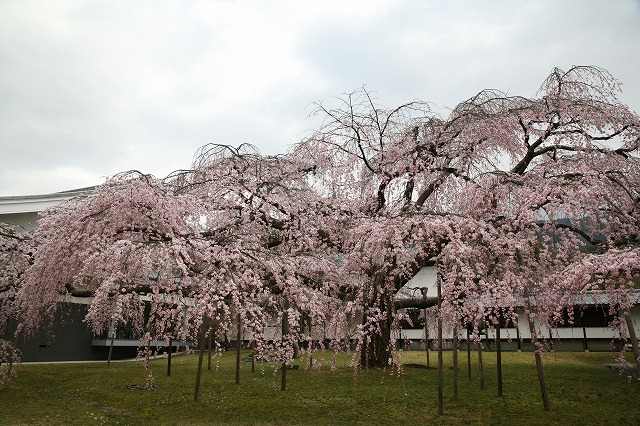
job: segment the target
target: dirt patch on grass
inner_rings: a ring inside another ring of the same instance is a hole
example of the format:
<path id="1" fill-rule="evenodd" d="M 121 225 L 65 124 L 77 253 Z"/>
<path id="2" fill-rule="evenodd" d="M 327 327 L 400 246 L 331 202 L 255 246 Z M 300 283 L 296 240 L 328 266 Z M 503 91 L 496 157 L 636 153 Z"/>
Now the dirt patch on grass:
<path id="1" fill-rule="evenodd" d="M 129 384 L 127 385 L 121 386 L 120 389 L 135 391 L 142 390 L 156 390 L 156 386 L 155 385 L 141 384 Z"/>
<path id="2" fill-rule="evenodd" d="M 638 371 L 636 365 L 626 364 L 605 364 L 602 366 L 606 369 L 615 373 L 621 377 L 640 383 L 638 380 Z"/>
<path id="3" fill-rule="evenodd" d="M 434 370 L 437 368 L 435 367 L 429 367 L 423 364 L 411 363 L 406 363 L 408 364 L 403 364 L 403 367 L 410 368 L 425 369 Z"/>

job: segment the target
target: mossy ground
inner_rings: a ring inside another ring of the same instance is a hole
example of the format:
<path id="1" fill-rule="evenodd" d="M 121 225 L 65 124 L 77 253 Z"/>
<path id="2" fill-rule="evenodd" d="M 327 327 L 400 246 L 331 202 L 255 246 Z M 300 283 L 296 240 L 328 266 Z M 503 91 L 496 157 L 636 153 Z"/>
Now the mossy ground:
<path id="1" fill-rule="evenodd" d="M 349 366 L 350 354 L 340 354 L 334 369 L 330 367 L 331 354 L 322 354 L 325 362 L 320 370 L 304 369 L 305 362 L 301 360 L 299 369 L 288 371 L 287 391 L 280 391 L 280 374 L 274 372 L 270 364 L 258 364 L 252 374 L 250 364 L 242 362 L 241 384 L 235 385 L 234 352 L 227 352 L 214 362 L 211 371 L 204 367 L 200 400 L 193 402 L 197 355 L 174 357 L 171 377 L 166 377 L 166 359 L 151 361 L 156 390 L 142 390 L 148 376 L 140 362 L 112 363 L 108 370 L 105 363 L 55 364 L 33 364 L 19 366 L 18 376 L 0 391 L 0 425 L 26 424 L 69 425 L 112 424 L 159 425 L 234 424 L 281 425 L 300 424 L 454 424 L 585 425 L 640 424 L 640 385 L 603 368 L 603 364 L 615 362 L 616 353 L 547 353 L 544 359 L 552 408 L 550 412 L 543 412 L 533 354 L 512 352 L 503 354 L 504 397 L 497 399 L 495 353 L 484 352 L 485 390 L 480 390 L 476 354 L 473 353 L 471 381 L 467 375 L 466 352 L 460 354 L 459 399 L 453 401 L 453 376 L 451 352 L 445 353 L 445 414 L 437 417 L 437 370 L 414 367 L 425 363 L 424 352 L 403 352 L 401 362 L 409 364 L 402 373 L 378 370 L 359 371 L 357 376 Z M 432 368 L 437 357 L 432 353 Z"/>

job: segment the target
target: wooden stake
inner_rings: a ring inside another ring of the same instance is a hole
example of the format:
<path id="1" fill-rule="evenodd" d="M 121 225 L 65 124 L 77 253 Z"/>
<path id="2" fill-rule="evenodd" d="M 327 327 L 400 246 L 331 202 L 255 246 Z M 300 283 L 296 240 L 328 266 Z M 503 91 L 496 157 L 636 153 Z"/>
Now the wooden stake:
<path id="1" fill-rule="evenodd" d="M 497 377 L 498 397 L 502 399 L 503 393 L 503 388 L 502 367 L 502 363 L 501 340 L 501 325 L 499 320 L 496 329 L 496 343 L 497 373 Z"/>
<path id="2" fill-rule="evenodd" d="M 289 334 L 288 311 L 285 309 L 283 313 L 282 322 L 282 337 L 284 341 L 285 336 Z M 286 391 L 286 376 L 287 368 L 286 361 L 283 360 L 281 368 L 281 391 Z"/>
<path id="3" fill-rule="evenodd" d="M 108 356 L 107 368 L 110 368 L 110 363 L 112 358 L 112 354 L 114 345 L 115 335 L 116 333 L 115 326 L 112 322 L 111 331 L 111 336 L 109 349 Z"/>
<path id="4" fill-rule="evenodd" d="M 208 355 L 208 367 L 207 365 L 208 370 L 211 370 L 212 358 L 212 331 L 214 330 L 209 330 L 207 337 Z"/>
<path id="5" fill-rule="evenodd" d="M 543 401 L 544 411 L 550 411 L 550 403 L 549 398 L 544 372 L 543 362 L 540 349 L 538 345 L 536 336 L 535 327 L 533 320 L 529 316 L 529 324 L 532 341 L 534 345 L 534 354 L 539 381 Z"/>
<path id="6" fill-rule="evenodd" d="M 443 378 L 444 374 L 443 369 L 443 334 L 442 329 L 441 306 L 441 279 L 437 279 L 437 292 L 438 318 L 437 320 L 438 350 L 438 415 L 443 415 L 444 409 L 443 403 L 444 399 L 443 390 Z"/>
<path id="7" fill-rule="evenodd" d="M 194 402 L 197 402 L 199 399 L 200 386 L 202 373 L 202 367 L 204 355 L 205 340 L 205 336 L 207 328 L 207 322 L 206 318 L 201 326 L 202 328 L 201 332 L 199 357 L 197 371 L 195 388 L 194 395 Z"/>
<path id="8" fill-rule="evenodd" d="M 427 368 L 431 367 L 430 366 L 430 349 L 429 336 L 429 332 L 427 320 L 427 309 L 424 309 L 424 319 L 425 323 L 424 326 L 425 334 L 426 348 L 425 346 L 426 354 L 426 358 Z"/>
<path id="9" fill-rule="evenodd" d="M 640 350 L 637 337 L 634 326 L 632 317 L 627 310 L 624 315 L 628 330 L 629 335 L 633 350 L 636 362 L 638 378 L 640 378 Z"/>
<path id="10" fill-rule="evenodd" d="M 479 337 L 479 339 L 477 343 L 478 359 L 478 363 L 480 379 L 480 390 L 484 390 L 485 386 L 484 375 L 483 365 L 482 354 L 483 350 L 482 349 L 482 341 Z"/>
<path id="11" fill-rule="evenodd" d="M 235 382 L 237 385 L 240 384 L 240 373 L 241 351 L 241 340 L 242 336 L 241 331 L 242 333 L 241 326 L 242 326 L 241 321 L 241 315 L 239 312 L 237 315 L 237 331 L 236 342 L 237 340 L 236 349 L 236 375 Z"/>
<path id="12" fill-rule="evenodd" d="M 167 372 L 167 376 L 170 376 L 171 374 L 172 353 L 172 348 L 173 338 L 170 338 L 169 340 L 168 355 Z"/>
<path id="13" fill-rule="evenodd" d="M 468 327 L 466 331 L 467 343 L 467 358 L 468 374 L 468 378 L 470 382 L 472 377 L 471 358 L 471 350 L 470 333 L 468 329 Z"/>
<path id="14" fill-rule="evenodd" d="M 454 398 L 453 396 L 454 401 L 458 401 L 458 336 L 458 332 L 457 325 L 454 325 L 453 330 L 453 342 L 452 340 L 453 348 L 453 362 L 454 384 Z"/>

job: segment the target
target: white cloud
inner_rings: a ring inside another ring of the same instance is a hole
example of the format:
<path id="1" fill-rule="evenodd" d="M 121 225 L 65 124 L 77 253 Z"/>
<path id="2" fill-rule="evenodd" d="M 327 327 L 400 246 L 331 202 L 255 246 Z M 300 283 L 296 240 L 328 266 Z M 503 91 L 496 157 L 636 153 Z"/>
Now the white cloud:
<path id="1" fill-rule="evenodd" d="M 488 86 L 530 97 L 553 66 L 566 68 L 574 64 L 595 64 L 608 69 L 624 83 L 623 99 L 640 112 L 640 84 L 637 71 L 640 65 L 639 26 L 640 9 L 637 2 L 553 1 L 444 2 L 411 0 L 243 1 L 150 1 L 124 2 L 22 0 L 18 2 L 0 2 L 0 81 L 0 195 L 44 192 L 100 183 L 102 177 L 132 168 L 162 176 L 189 165 L 196 148 L 206 143 L 253 143 L 266 153 L 284 152 L 287 145 L 297 142 L 314 122 L 305 120 L 310 104 L 365 85 L 379 94 L 381 103 L 391 106 L 417 98 L 435 102 L 443 111 Z"/>
<path id="2" fill-rule="evenodd" d="M 5 194 L 25 195 L 50 193 L 63 191 L 103 183 L 107 177 L 91 172 L 81 167 L 55 167 L 48 169 L 39 168 L 35 169 L 29 168 L 17 168 L 5 169 L 0 174 L 1 183 L 0 190 Z M 19 192 L 15 189 L 22 187 L 33 187 L 42 188 L 42 190 L 37 192 Z"/>

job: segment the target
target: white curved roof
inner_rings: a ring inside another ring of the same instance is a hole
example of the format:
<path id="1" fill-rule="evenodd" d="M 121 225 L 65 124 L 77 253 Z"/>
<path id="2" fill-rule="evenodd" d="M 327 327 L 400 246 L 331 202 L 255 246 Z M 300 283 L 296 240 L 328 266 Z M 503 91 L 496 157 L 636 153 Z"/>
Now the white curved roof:
<path id="1" fill-rule="evenodd" d="M 20 196 L 8 196 L 0 197 L 0 215 L 22 213 L 39 212 L 79 195 L 92 191 L 96 187 L 86 187 L 72 190 L 49 194 Z"/>

